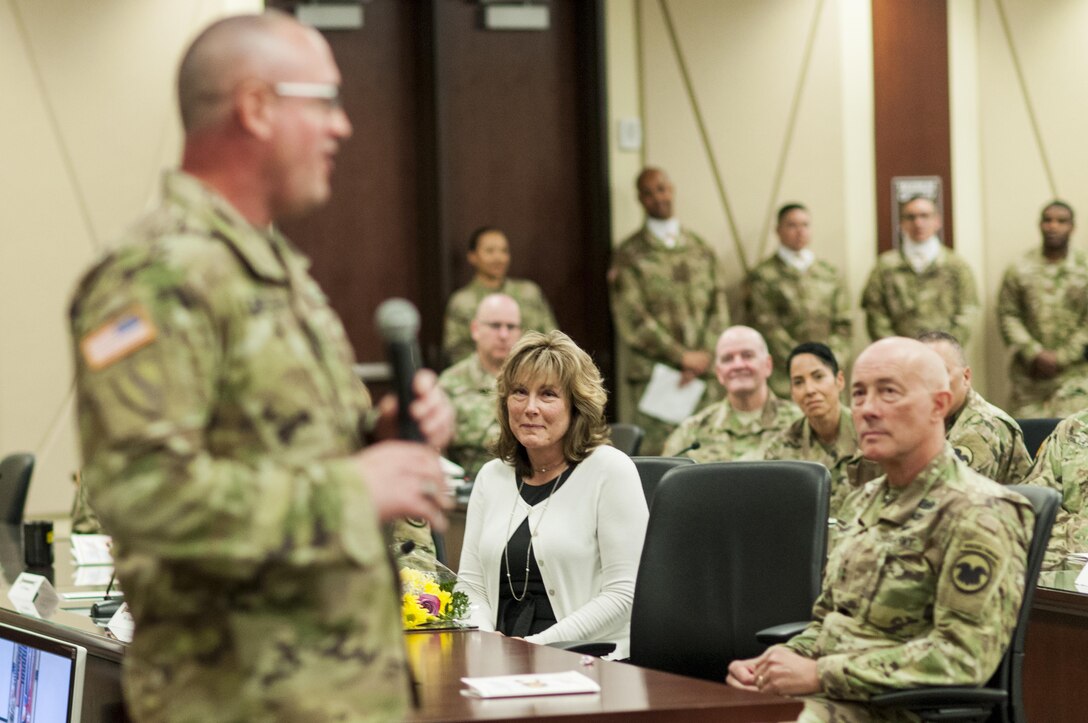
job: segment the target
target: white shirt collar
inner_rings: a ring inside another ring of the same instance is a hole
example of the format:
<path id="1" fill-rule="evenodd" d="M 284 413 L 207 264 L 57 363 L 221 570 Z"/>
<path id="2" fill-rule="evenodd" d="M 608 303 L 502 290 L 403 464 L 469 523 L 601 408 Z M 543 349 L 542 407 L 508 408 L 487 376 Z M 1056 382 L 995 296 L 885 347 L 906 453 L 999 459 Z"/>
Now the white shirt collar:
<path id="1" fill-rule="evenodd" d="M 936 236 L 932 236 L 921 242 L 916 242 L 906 237 L 902 239 L 902 250 L 905 257 L 916 273 L 920 273 L 930 266 L 937 258 L 940 252 L 941 243 Z"/>
<path id="2" fill-rule="evenodd" d="M 676 246 L 680 238 L 680 223 L 675 217 L 667 219 L 659 219 L 651 217 L 647 217 L 646 222 L 646 226 L 652 235 L 664 243 L 670 249 Z"/>
<path id="3" fill-rule="evenodd" d="M 811 266 L 815 259 L 814 253 L 808 247 L 803 248 L 798 252 L 783 245 L 779 245 L 777 252 L 777 256 L 785 263 L 803 273 Z"/>

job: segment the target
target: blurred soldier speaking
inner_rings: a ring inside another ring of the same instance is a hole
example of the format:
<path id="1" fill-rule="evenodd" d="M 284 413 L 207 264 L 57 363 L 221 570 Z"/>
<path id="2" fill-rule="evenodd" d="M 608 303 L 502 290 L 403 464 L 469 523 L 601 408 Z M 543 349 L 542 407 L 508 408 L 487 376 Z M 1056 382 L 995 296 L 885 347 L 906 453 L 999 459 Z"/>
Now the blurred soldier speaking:
<path id="1" fill-rule="evenodd" d="M 337 101 L 341 74 L 322 35 L 278 12 L 220 20 L 195 39 L 180 65 L 178 88 L 185 140 L 181 171 L 166 173 L 163 200 L 78 286 L 71 308 L 80 427 L 89 500 L 113 538 L 117 572 L 136 622 L 136 635 L 125 656 L 123 684 L 129 711 L 136 720 L 388 720 L 403 717 L 407 694 L 398 600 L 379 523 L 410 515 L 443 527 L 442 474 L 435 448 L 449 442 L 453 414 L 430 371 L 417 374 L 412 411 L 428 444 L 385 441 L 364 449 L 362 422 L 371 400 L 352 370 L 353 355 L 339 320 L 306 270 L 307 262 L 271 224 L 313 210 L 327 201 L 334 154 L 353 129 Z M 393 410 L 385 406 L 378 429 L 389 428 Z"/>

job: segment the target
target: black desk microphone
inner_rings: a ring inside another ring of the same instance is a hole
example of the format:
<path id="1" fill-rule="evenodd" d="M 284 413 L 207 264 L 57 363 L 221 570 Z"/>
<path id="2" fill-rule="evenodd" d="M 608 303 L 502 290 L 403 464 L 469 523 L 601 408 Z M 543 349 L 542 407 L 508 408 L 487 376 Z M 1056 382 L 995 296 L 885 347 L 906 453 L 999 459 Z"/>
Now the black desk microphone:
<path id="1" fill-rule="evenodd" d="M 686 454 L 691 451 L 698 450 L 701 446 L 700 441 L 696 440 L 672 456 L 676 457 L 680 457 Z"/>

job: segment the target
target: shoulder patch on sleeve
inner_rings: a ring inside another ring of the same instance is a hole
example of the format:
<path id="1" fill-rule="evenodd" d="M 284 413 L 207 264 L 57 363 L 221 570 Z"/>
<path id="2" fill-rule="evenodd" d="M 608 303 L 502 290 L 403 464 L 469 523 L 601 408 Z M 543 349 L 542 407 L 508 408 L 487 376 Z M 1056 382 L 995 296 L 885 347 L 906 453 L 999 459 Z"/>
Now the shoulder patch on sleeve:
<path id="1" fill-rule="evenodd" d="M 154 341 L 157 337 L 158 331 L 144 306 L 134 306 L 115 316 L 82 338 L 79 345 L 84 361 L 91 370 L 96 371 L 103 369 Z"/>
<path id="2" fill-rule="evenodd" d="M 984 545 L 968 543 L 964 545 L 952 566 L 952 583 L 959 592 L 970 595 L 983 591 L 990 583 L 993 577 L 996 559 L 994 552 Z"/>
<path id="3" fill-rule="evenodd" d="M 963 445 L 954 447 L 954 451 L 957 457 L 958 457 L 966 464 L 970 466 L 974 460 L 974 454 L 970 447 Z"/>

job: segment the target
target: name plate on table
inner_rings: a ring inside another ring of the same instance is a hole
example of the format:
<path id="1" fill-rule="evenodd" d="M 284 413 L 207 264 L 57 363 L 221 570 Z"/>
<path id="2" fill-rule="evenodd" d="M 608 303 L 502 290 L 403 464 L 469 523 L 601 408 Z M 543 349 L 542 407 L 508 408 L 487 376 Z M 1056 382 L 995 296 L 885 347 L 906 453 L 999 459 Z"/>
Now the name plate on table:
<path id="1" fill-rule="evenodd" d="M 48 618 L 58 609 L 58 597 L 55 588 L 44 576 L 23 572 L 14 581 L 8 591 L 8 597 L 20 613 L 34 617 Z"/>

